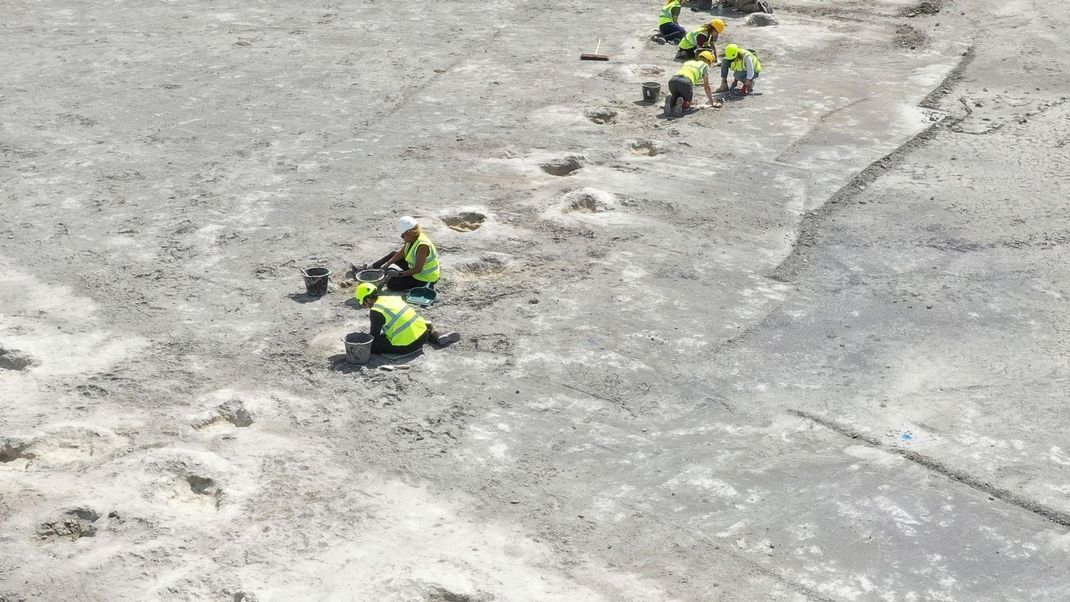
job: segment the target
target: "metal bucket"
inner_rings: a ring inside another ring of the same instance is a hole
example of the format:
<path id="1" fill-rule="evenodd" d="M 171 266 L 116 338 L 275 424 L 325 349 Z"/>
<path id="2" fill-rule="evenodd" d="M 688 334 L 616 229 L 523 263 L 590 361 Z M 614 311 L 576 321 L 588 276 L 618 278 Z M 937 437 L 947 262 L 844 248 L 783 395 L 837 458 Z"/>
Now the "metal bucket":
<path id="1" fill-rule="evenodd" d="M 381 269 L 366 269 L 360 271 L 355 274 L 355 277 L 358 283 L 369 283 L 381 288 L 386 280 L 386 271 Z"/>
<path id="2" fill-rule="evenodd" d="M 365 364 L 370 360 L 373 337 L 366 333 L 350 333 L 344 337 L 345 351 L 347 361 L 356 364 Z"/>
<path id="3" fill-rule="evenodd" d="M 644 102 L 650 103 L 654 103 L 659 100 L 661 84 L 657 82 L 645 82 L 641 84 L 642 88 L 642 98 Z"/>
<path id="4" fill-rule="evenodd" d="M 316 267 L 315 268 L 301 269 L 308 296 L 319 297 L 325 295 L 328 290 L 329 278 L 331 273 L 328 268 Z"/>

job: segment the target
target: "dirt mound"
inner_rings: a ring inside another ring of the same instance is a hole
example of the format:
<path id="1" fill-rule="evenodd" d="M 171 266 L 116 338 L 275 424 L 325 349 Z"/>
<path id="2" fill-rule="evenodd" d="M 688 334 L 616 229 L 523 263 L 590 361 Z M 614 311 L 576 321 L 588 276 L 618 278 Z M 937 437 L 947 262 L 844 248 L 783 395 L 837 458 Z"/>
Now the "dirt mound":
<path id="1" fill-rule="evenodd" d="M 452 215 L 441 217 L 442 221 L 452 230 L 460 232 L 470 232 L 479 229 L 487 219 L 486 215 L 478 212 L 465 211 Z"/>
<path id="2" fill-rule="evenodd" d="M 918 15 L 934 15 L 940 12 L 941 8 L 939 1 L 925 0 L 913 7 L 903 9 L 901 13 L 906 16 L 911 17 Z"/>
<path id="3" fill-rule="evenodd" d="M 76 508 L 67 511 L 57 520 L 43 523 L 37 530 L 37 536 L 41 539 L 48 540 L 67 539 L 73 541 L 85 537 L 93 537 L 96 533 L 96 527 L 92 524 L 100 518 L 99 513 L 87 508 Z"/>
<path id="4" fill-rule="evenodd" d="M 548 174 L 556 176 L 567 176 L 577 171 L 582 168 L 584 164 L 583 157 L 574 155 L 560 158 L 545 162 L 540 165 L 541 169 Z"/>
<path id="5" fill-rule="evenodd" d="M 0 369 L 17 371 L 21 371 L 38 364 L 37 360 L 27 353 L 17 350 L 11 349 L 7 349 L 0 347 Z"/>
<path id="6" fill-rule="evenodd" d="M 751 13 L 745 20 L 745 26 L 762 27 L 778 24 L 777 20 L 773 15 L 765 13 Z"/>
<path id="7" fill-rule="evenodd" d="M 894 38 L 896 45 L 903 48 L 915 49 L 925 44 L 927 38 L 924 34 L 908 24 L 901 24 L 897 26 Z"/>

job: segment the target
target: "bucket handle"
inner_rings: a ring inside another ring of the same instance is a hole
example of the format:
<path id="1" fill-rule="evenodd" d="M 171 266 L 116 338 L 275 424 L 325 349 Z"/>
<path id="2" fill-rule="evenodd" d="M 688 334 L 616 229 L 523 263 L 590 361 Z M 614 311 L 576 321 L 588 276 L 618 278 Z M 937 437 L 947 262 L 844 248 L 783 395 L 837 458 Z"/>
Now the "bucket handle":
<path id="1" fill-rule="evenodd" d="M 307 278 L 309 277 L 307 273 L 304 268 L 300 268 L 300 266 L 298 269 L 305 278 Z"/>

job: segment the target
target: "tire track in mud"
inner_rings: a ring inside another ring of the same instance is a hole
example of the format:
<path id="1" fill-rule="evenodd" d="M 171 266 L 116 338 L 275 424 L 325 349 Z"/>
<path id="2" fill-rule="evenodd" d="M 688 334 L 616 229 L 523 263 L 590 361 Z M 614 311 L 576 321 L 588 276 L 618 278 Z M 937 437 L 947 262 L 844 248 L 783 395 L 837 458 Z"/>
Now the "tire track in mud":
<path id="1" fill-rule="evenodd" d="M 826 428 L 851 439 L 857 440 L 870 447 L 900 456 L 930 471 L 1024 510 L 1063 527 L 1070 527 L 1070 513 L 1059 510 L 992 484 L 965 471 L 955 468 L 935 459 L 911 450 L 887 445 L 873 437 L 837 422 L 803 410 L 789 409 L 788 413 Z"/>

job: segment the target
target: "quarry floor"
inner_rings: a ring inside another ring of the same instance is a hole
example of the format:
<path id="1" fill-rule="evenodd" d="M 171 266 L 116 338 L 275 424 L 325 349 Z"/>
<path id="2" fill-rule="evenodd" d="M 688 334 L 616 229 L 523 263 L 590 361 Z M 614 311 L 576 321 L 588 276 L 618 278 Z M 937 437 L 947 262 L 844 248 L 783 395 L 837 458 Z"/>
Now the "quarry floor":
<path id="1" fill-rule="evenodd" d="M 418 2 L 10 0 L 0 10 L 0 349 L 0 591 L 0 600 L 1057 600 L 1070 599 L 1070 311 L 1066 191 L 1070 186 L 1070 7 L 1037 1 L 777 1 L 774 26 L 753 27 L 732 13 L 723 39 L 758 51 L 765 68 L 754 95 L 670 120 L 640 100 L 641 81 L 667 82 L 675 71 L 672 48 L 651 42 L 657 3 L 512 0 Z M 367 314 L 352 302 L 348 265 L 374 260 L 397 245 L 394 222 L 405 213 L 418 216 L 440 248 L 444 277 L 429 319 L 466 337 L 451 348 L 356 367 L 343 362 L 341 336 L 367 327 Z M 298 269 L 319 264 L 334 270 L 330 294 L 307 297 Z M 690 29 L 711 16 L 685 7 L 681 22 Z M 610 62 L 578 61 L 598 45 Z"/>

